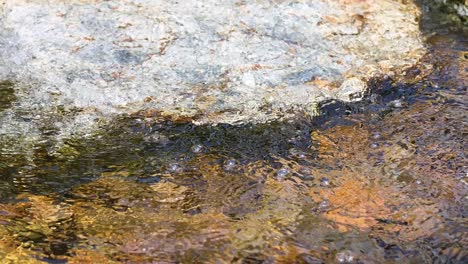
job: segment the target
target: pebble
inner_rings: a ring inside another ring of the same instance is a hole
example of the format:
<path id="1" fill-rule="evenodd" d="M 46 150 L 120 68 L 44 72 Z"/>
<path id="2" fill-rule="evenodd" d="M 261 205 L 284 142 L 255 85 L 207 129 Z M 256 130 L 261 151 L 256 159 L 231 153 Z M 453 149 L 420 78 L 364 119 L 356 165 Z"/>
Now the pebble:
<path id="1" fill-rule="evenodd" d="M 370 147 L 374 149 L 378 148 L 379 145 L 376 143 L 374 142 L 370 144 Z"/>

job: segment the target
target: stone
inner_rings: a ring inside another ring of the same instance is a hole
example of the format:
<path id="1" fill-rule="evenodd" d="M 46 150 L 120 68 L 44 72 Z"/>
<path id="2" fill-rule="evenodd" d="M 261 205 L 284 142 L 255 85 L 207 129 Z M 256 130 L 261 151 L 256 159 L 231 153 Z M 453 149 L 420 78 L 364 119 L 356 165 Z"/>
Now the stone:
<path id="1" fill-rule="evenodd" d="M 39 125 L 51 116 L 46 115 L 35 123 L 17 124 L 25 121 L 21 118 L 15 118 L 13 112 L 18 110 L 50 113 L 54 117 L 58 108 L 75 109 L 74 114 L 61 120 L 60 132 L 87 130 L 100 119 L 146 110 L 155 110 L 167 114 L 189 117 L 196 124 L 235 123 L 261 123 L 287 116 L 301 109 L 316 115 L 315 106 L 321 101 L 333 99 L 352 102 L 361 99 L 367 87 L 366 83 L 370 78 L 415 65 L 425 52 L 417 21 L 420 12 L 412 1 L 371 0 L 319 0 L 315 1 L 283 0 L 279 1 L 205 0 L 182 1 L 168 0 L 124 0 L 116 2 L 79 0 L 1 0 L 0 6 L 0 79 L 16 82 L 16 106 L 0 113 L 0 134 L 37 132 Z"/>

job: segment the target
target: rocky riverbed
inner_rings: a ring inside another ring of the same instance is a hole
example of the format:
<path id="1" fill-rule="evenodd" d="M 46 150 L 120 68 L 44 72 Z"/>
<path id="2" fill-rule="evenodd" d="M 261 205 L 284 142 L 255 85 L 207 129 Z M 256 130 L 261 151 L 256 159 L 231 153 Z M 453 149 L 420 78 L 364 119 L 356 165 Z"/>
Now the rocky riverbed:
<path id="1" fill-rule="evenodd" d="M 142 97 L 143 103 L 130 103 L 87 106 L 78 104 L 84 97 L 51 92 L 52 97 L 42 96 L 55 89 L 71 89 L 72 85 L 47 85 L 47 76 L 60 76 L 61 68 L 35 68 L 32 57 L 5 70 L 9 80 L 0 83 L 0 215 L 0 262 L 11 263 L 459 263 L 468 262 L 467 196 L 468 192 L 466 158 L 467 67 L 466 20 L 453 5 L 461 1 L 417 2 L 423 23 L 416 28 L 418 43 L 425 55 L 420 54 L 416 66 L 411 61 L 414 57 L 401 55 L 401 65 L 386 69 L 371 59 L 386 55 L 371 52 L 360 58 L 376 72 L 360 76 L 359 59 L 343 66 L 352 67 L 352 75 L 329 76 L 345 82 L 350 78 L 357 78 L 365 82 L 366 92 L 350 100 L 317 100 L 314 112 L 291 98 L 299 94 L 275 96 L 274 100 L 290 103 L 296 111 L 285 111 L 278 115 L 273 104 L 255 110 L 259 118 L 231 119 L 226 111 L 213 120 L 208 107 L 193 116 L 181 108 L 166 112 L 158 106 L 158 99 Z M 48 6 L 42 1 L 5 1 L 2 24 L 9 25 L 9 39 L 12 48 L 21 34 L 14 33 L 14 21 L 4 20 L 14 12 L 36 14 L 37 25 L 52 18 L 47 10 L 59 9 L 68 4 L 78 6 L 69 10 L 69 18 L 57 16 L 57 21 L 74 18 L 87 7 L 103 5 L 103 15 L 96 11 L 97 20 L 121 15 L 122 10 L 108 11 L 114 2 L 95 3 L 91 1 L 53 2 L 58 5 Z M 314 1 L 318 5 L 340 7 L 382 11 L 383 6 L 408 15 L 418 11 L 412 3 L 369 1 Z M 252 1 L 245 6 L 270 6 L 273 13 L 309 3 L 284 1 Z M 326 77 L 314 77 L 313 81 L 285 85 L 271 88 L 306 87 L 331 93 L 339 90 L 342 85 L 329 87 L 316 81 Z M 79 55 L 55 56 L 50 48 L 36 62 L 49 64 L 49 54 L 59 63 Z M 121 94 L 132 90 L 124 82 L 115 81 L 115 90 Z M 358 35 L 332 35 L 332 38 L 357 39 L 365 30 L 365 24 Z M 264 89 L 257 82 L 257 74 L 264 69 L 251 70 L 255 80 L 255 89 Z M 134 10 L 142 10 L 146 1 L 133 1 Z M 53 43 L 63 37 L 51 34 L 43 41 Z M 35 25 L 24 15 L 23 24 L 32 29 Z M 108 101 L 111 86 L 101 90 Z M 200 95 L 211 92 L 212 85 L 207 84 Z M 314 61 L 320 69 L 334 66 Z M 412 23 L 397 25 L 411 31 Z M 135 81 L 147 82 L 142 76 L 135 75 Z M 363 15 L 372 17 L 380 14 L 370 12 Z M 299 68 L 284 67 L 292 73 Z M 114 60 L 103 66 L 120 64 Z M 81 63 L 62 67 L 81 67 Z M 133 69 L 130 63 L 121 69 Z M 115 34 L 110 32 L 100 42 Z"/>

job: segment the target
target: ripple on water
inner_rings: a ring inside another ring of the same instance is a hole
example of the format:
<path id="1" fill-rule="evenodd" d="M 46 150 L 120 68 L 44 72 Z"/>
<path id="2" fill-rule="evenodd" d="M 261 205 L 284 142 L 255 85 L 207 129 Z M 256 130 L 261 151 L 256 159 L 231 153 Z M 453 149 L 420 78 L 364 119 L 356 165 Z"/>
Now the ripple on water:
<path id="1" fill-rule="evenodd" d="M 312 121 L 306 117 L 269 124 L 209 127 L 159 118 L 123 117 L 102 130 L 98 136 L 80 140 L 68 140 L 54 155 L 50 155 L 51 142 L 30 148 L 30 153 L 0 153 L 0 259 L 5 251 L 21 263 L 39 259 L 75 263 L 109 263 L 113 261 L 133 263 L 169 262 L 190 263 L 238 262 L 319 263 L 380 263 L 385 262 L 422 263 L 434 261 L 460 263 L 466 262 L 466 192 L 463 148 L 465 111 L 463 102 L 465 95 L 451 94 L 450 87 L 430 97 L 407 92 L 417 88 L 392 87 L 390 76 L 380 88 L 385 90 L 369 102 L 369 108 L 339 104 L 327 106 L 345 114 Z M 0 96 L 0 112 L 6 104 Z M 428 83 L 425 89 L 436 89 Z M 453 78 L 443 77 L 452 83 Z"/>

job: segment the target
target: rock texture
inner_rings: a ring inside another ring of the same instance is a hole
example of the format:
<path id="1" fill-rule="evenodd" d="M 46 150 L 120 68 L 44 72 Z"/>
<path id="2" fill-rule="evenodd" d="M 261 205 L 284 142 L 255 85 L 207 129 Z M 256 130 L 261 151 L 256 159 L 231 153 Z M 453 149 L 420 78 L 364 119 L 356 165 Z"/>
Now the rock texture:
<path id="1" fill-rule="evenodd" d="M 148 109 L 195 118 L 195 122 L 208 123 L 263 122 L 284 116 L 289 112 L 299 110 L 313 111 L 317 102 L 329 99 L 358 100 L 366 88 L 366 80 L 373 76 L 414 65 L 424 52 L 417 21 L 419 11 L 411 1 L 371 0 L 251 0 L 196 0 L 186 1 L 164 0 L 130 0 L 108 1 L 78 0 L 2 0 L 0 10 L 0 79 L 15 80 L 18 100 L 15 107 L 41 113 L 52 113 L 58 109 L 79 109 L 81 113 L 75 114 L 71 123 L 86 123 L 90 120 L 84 116 L 106 116 L 118 113 L 130 113 Z M 11 118 L 6 110 L 3 114 L 3 125 Z"/>

